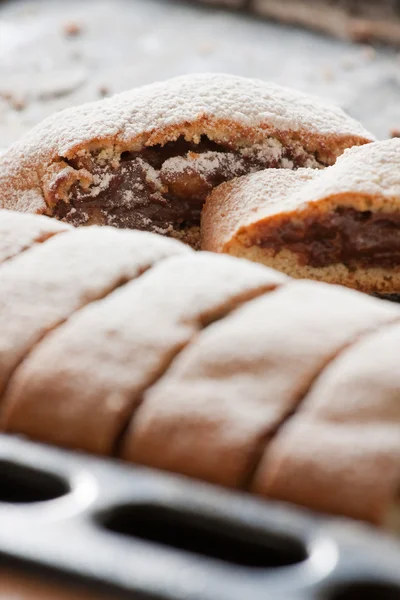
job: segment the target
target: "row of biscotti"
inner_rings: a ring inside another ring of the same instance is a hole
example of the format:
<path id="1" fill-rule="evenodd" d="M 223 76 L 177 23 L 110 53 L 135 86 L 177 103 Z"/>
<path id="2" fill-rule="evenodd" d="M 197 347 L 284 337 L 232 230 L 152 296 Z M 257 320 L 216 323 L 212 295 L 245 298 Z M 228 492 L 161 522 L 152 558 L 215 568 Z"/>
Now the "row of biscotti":
<path id="1" fill-rule="evenodd" d="M 0 267 L 0 390 L 2 397 L 3 417 L 12 410 L 14 423 L 19 414 L 32 435 L 54 438 L 54 442 L 84 448 L 100 453 L 111 453 L 143 391 L 165 371 L 176 354 L 195 337 L 200 329 L 221 318 L 240 304 L 265 292 L 286 279 L 283 275 L 244 261 L 202 253 L 197 254 L 177 241 L 147 233 L 94 227 L 76 229 L 61 226 L 56 220 L 0 210 L 0 227 L 3 232 L 5 262 Z M 52 411 L 55 419 L 61 418 L 61 427 L 52 423 Z M 50 354 L 45 358 L 35 359 L 41 352 Z M 25 402 L 21 412 L 18 397 Z M 38 367 L 42 373 L 33 373 Z"/>
<path id="2" fill-rule="evenodd" d="M 147 465 L 185 474 L 219 484 L 250 490 L 268 497 L 286 500 L 331 513 L 343 514 L 394 527 L 400 496 L 400 374 L 396 364 L 400 333 L 397 311 L 384 303 L 343 289 L 310 282 L 287 282 L 277 289 L 254 300 L 204 331 L 180 354 L 164 377 L 146 392 L 121 446 L 123 457 Z"/>
<path id="3" fill-rule="evenodd" d="M 60 445 L 114 456 L 226 486 L 247 489 L 266 496 L 392 526 L 400 487 L 400 428 L 399 375 L 395 363 L 397 342 L 400 338 L 400 307 L 344 289 L 311 282 L 296 282 L 270 269 L 231 257 L 194 252 L 178 242 L 150 234 L 94 228 L 61 231 L 56 221 L 14 213 L 0 212 L 0 228 L 8 231 L 9 249 L 4 244 L 3 258 L 10 258 L 0 266 L 1 392 L 0 425 L 5 430 Z"/>
<path id="4" fill-rule="evenodd" d="M 400 13 L 396 2 L 377 0 L 366 2 L 350 0 L 343 0 L 339 2 L 328 0 L 287 0 L 283 3 L 279 0 L 197 0 L 202 3 L 239 9 L 246 9 L 266 17 L 275 19 L 285 23 L 294 23 L 331 34 L 340 37 L 348 38 L 362 42 L 382 41 L 398 45 L 400 44 Z"/>

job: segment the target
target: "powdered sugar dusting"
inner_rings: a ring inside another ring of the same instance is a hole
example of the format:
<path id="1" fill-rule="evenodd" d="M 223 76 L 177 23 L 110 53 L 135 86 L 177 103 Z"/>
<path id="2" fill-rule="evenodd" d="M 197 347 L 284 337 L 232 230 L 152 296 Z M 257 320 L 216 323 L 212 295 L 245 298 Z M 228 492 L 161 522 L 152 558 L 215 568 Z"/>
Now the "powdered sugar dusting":
<path id="1" fill-rule="evenodd" d="M 46 209 L 46 190 L 52 175 L 51 166 L 64 157 L 71 158 L 85 146 L 93 145 L 104 150 L 116 146 L 138 150 L 145 145 L 150 145 L 158 138 L 164 143 L 181 135 L 197 141 L 203 133 L 218 141 L 235 141 L 247 145 L 261 142 L 267 136 L 282 134 L 300 140 L 305 147 L 313 151 L 319 150 L 329 155 L 331 161 L 348 146 L 371 140 L 371 135 L 338 108 L 325 104 L 322 100 L 263 81 L 222 74 L 194 74 L 147 86 L 94 103 L 65 110 L 47 119 L 10 148 L 0 159 L 0 202 L 3 207 L 19 208 L 24 211 L 40 210 L 40 197 L 42 210 Z"/>
<path id="2" fill-rule="evenodd" d="M 296 201 L 299 205 L 302 202 L 313 202 L 332 195 L 348 193 L 353 194 L 363 194 L 377 198 L 385 198 L 388 206 L 390 200 L 397 202 L 400 197 L 400 138 L 396 138 L 349 149 L 339 158 L 336 164 L 323 171 L 309 184 L 300 189 Z"/>
<path id="3" fill-rule="evenodd" d="M 94 198 L 99 195 L 103 191 L 110 187 L 111 182 L 114 178 L 113 172 L 107 172 L 105 173 L 96 173 L 94 176 L 94 185 L 90 186 L 90 197 Z"/>
<path id="4" fill-rule="evenodd" d="M 147 391 L 132 423 L 130 444 L 132 448 L 131 459 L 156 468 L 163 468 L 216 483 L 232 486 L 241 485 L 252 470 L 252 459 L 257 460 L 260 440 L 265 440 L 299 403 L 307 387 L 338 351 L 363 332 L 400 318 L 399 308 L 342 288 L 308 282 L 290 282 L 272 293 L 252 301 L 201 332 L 193 343 L 183 350 L 165 376 L 154 386 Z"/>
<path id="5" fill-rule="evenodd" d="M 4 262 L 26 250 L 36 244 L 44 241 L 57 234 L 70 229 L 68 225 L 43 217 L 28 215 L 10 211 L 0 210 L 0 263 Z"/>
<path id="6" fill-rule="evenodd" d="M 89 227 L 77 229 L 58 235 L 3 264 L 0 269 L 0 327 L 1 331 L 0 348 L 0 394 L 15 367 L 42 336 L 85 305 L 105 296 L 116 287 L 136 277 L 153 264 L 164 257 L 190 251 L 177 241 L 142 232 L 120 231 L 110 228 Z"/>
<path id="7" fill-rule="evenodd" d="M 249 227 L 263 219 L 277 215 L 291 214 L 295 210 L 297 218 L 301 218 L 302 211 L 307 211 L 319 203 L 338 197 L 341 206 L 353 206 L 359 210 L 370 210 L 391 211 L 399 209 L 400 189 L 400 139 L 396 138 L 346 150 L 333 166 L 320 170 L 306 168 L 295 171 L 279 170 L 264 170 L 225 184 L 214 191 L 203 212 L 203 220 L 205 244 L 206 249 L 220 250 L 242 227 Z"/>
<path id="8" fill-rule="evenodd" d="M 389 211 L 397 207 L 400 197 L 400 138 L 388 140 L 346 150 L 334 165 L 321 170 L 301 169 L 291 172 L 287 171 L 265 170 L 225 185 L 214 192 L 213 197 L 214 205 L 220 204 L 221 208 L 230 215 L 230 232 L 226 232 L 229 239 L 233 228 L 247 226 L 271 215 L 305 210 L 315 203 L 321 202 L 330 197 L 339 196 L 341 205 L 352 204 L 356 197 L 361 210 L 367 210 L 373 207 Z M 209 202 L 210 214 L 207 220 L 215 217 L 212 213 L 212 202 Z"/>
<path id="9" fill-rule="evenodd" d="M 145 177 L 147 182 L 153 185 L 155 190 L 161 193 L 165 191 L 165 187 L 162 183 L 160 179 L 158 171 L 153 167 L 145 161 L 139 158 L 140 163 L 145 172 Z"/>
<path id="10" fill-rule="evenodd" d="M 218 172 L 227 177 L 230 175 L 232 177 L 242 174 L 243 170 L 243 164 L 240 160 L 240 156 L 230 153 L 226 153 L 209 151 L 202 154 L 198 154 L 191 156 L 177 156 L 166 160 L 162 167 L 163 174 L 167 176 L 181 175 L 187 167 L 195 169 L 198 174 L 206 179 L 213 176 Z"/>
<path id="11" fill-rule="evenodd" d="M 192 253 L 163 261 L 137 280 L 117 290 L 106 298 L 82 310 L 39 344 L 16 373 L 9 389 L 8 401 L 13 405 L 8 421 L 8 427 L 30 435 L 33 421 L 25 416 L 32 410 L 37 415 L 45 413 L 44 439 L 65 445 L 110 454 L 115 444 L 117 435 L 140 400 L 142 392 L 160 376 L 180 350 L 189 343 L 199 330 L 217 317 L 221 317 L 245 300 L 260 295 L 285 281 L 285 277 L 278 273 L 247 262 L 205 253 Z"/>
<path id="12" fill-rule="evenodd" d="M 266 168 L 296 168 L 313 159 L 315 167 L 322 167 L 316 158 L 308 153 L 295 142 L 287 146 L 274 138 L 266 138 L 263 143 L 238 148 L 234 151 L 225 144 L 216 144 L 203 135 L 197 144 L 186 142 L 182 137 L 163 148 L 144 149 L 141 153 L 126 153 L 121 155 L 118 161 L 107 161 L 96 152 L 89 154 L 81 154 L 73 163 L 75 169 L 83 168 L 88 178 L 80 184 L 76 182 L 69 191 L 68 196 L 55 206 L 52 215 L 75 225 L 94 224 L 104 224 L 117 227 L 142 229 L 164 234 L 182 230 L 191 230 L 189 243 L 194 242 L 194 247 L 199 247 L 199 237 L 195 240 L 194 227 L 199 225 L 201 208 L 211 189 L 224 181 Z M 58 172 L 55 176 L 63 187 L 64 177 Z M 53 185 L 53 193 L 57 193 Z"/>
<path id="13" fill-rule="evenodd" d="M 227 180 L 265 168 L 275 167 L 294 168 L 295 162 L 286 157 L 288 150 L 279 140 L 272 138 L 267 138 L 264 142 L 246 147 L 238 148 L 236 152 L 226 152 L 210 151 L 199 154 L 189 152 L 187 156 L 179 156 L 171 158 L 165 161 L 162 167 L 163 174 L 178 175 L 187 167 L 196 169 L 199 174 L 207 179 L 218 173 L 222 174 L 223 179 Z M 301 163 L 312 163 L 314 167 L 321 169 L 321 165 L 314 156 L 310 156 L 303 148 L 301 152 L 295 143 L 291 151 Z"/>
<path id="14" fill-rule="evenodd" d="M 400 384 L 400 375 L 397 363 L 397 351 L 400 340 L 400 328 L 398 322 L 361 337 L 338 355 L 326 368 L 315 382 L 296 414 L 286 423 L 266 450 L 256 481 L 255 489 L 271 497 L 295 502 L 326 512 L 340 513 L 354 518 L 367 520 L 382 526 L 395 526 L 389 519 L 394 507 L 399 506 L 400 456 L 400 416 L 398 391 Z"/>
<path id="15" fill-rule="evenodd" d="M 314 178 L 319 176 L 321 172 L 315 169 L 304 169 L 293 170 L 282 168 L 284 169 L 268 169 L 236 179 L 216 188 L 208 198 L 202 214 L 202 243 L 204 249 L 221 252 L 238 231 L 257 222 L 266 215 L 292 209 L 292 195 Z"/>
<path id="16" fill-rule="evenodd" d="M 397 351 L 400 341 L 400 324 L 386 326 L 379 331 L 363 337 L 337 357 L 321 375 L 302 404 L 302 416 L 313 415 L 314 417 L 339 422 L 343 420 L 362 423 L 387 422 L 397 426 L 400 452 L 400 409 L 397 391 L 400 387 L 400 372 L 397 366 Z"/>

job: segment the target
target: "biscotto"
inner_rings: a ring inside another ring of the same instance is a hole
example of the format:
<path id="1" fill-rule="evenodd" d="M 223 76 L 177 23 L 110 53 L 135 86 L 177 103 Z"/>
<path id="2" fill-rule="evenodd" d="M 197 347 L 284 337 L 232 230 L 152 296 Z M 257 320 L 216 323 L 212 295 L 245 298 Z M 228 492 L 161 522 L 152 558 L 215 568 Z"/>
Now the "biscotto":
<path id="1" fill-rule="evenodd" d="M 280 431 L 265 451 L 252 486 L 253 491 L 278 499 L 287 500 L 325 512 L 347 515 L 372 522 L 400 532 L 400 375 L 397 358 L 400 339 L 400 326 L 396 324 L 366 336 L 338 356 L 320 376 L 294 416 Z"/>

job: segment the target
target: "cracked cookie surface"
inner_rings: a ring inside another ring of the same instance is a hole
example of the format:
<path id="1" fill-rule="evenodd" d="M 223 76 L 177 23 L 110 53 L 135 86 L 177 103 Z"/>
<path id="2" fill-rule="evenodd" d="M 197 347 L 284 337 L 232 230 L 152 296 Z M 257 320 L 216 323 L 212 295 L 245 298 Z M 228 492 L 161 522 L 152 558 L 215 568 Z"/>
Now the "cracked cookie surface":
<path id="1" fill-rule="evenodd" d="M 212 193 L 204 208 L 202 220 L 202 244 L 205 249 L 245 257 L 278 269 L 294 277 L 317 279 L 356 288 L 369 293 L 396 294 L 400 289 L 400 180 L 399 176 L 400 156 L 400 139 L 393 139 L 346 150 L 334 165 L 320 171 L 301 169 L 295 172 L 266 171 L 238 179 L 221 186 Z"/>
<path id="2" fill-rule="evenodd" d="M 76 225 L 103 224 L 168 233 L 198 246 L 200 214 L 206 196 L 215 186 L 234 177 L 266 168 L 319 168 L 333 163 L 346 147 L 370 142 L 373 138 L 363 127 L 338 108 L 311 96 L 259 80 L 219 74 L 196 74 L 184 76 L 132 90 L 101 101 L 62 111 L 41 123 L 0 157 L 0 198 L 3 207 L 26 212 L 41 212 Z"/>

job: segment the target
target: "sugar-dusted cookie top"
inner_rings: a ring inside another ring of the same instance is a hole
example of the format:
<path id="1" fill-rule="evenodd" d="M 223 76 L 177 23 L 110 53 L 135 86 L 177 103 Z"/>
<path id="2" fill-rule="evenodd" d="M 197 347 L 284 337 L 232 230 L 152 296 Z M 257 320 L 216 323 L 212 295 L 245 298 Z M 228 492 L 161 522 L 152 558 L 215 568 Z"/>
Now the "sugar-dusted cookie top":
<path id="1" fill-rule="evenodd" d="M 209 199 L 203 212 L 203 245 L 206 250 L 221 251 L 234 234 L 244 227 L 249 227 L 275 215 L 290 214 L 294 216 L 304 210 L 311 210 L 314 203 L 330 209 L 332 200 L 340 196 L 340 203 L 362 210 L 378 209 L 385 213 L 400 209 L 400 138 L 395 138 L 362 146 L 346 149 L 333 166 L 323 170 L 301 169 L 294 172 L 286 170 L 266 170 L 243 177 L 227 183 L 215 190 Z"/>
<path id="2" fill-rule="evenodd" d="M 381 203 L 384 211 L 395 199 L 397 207 L 400 196 L 400 138 L 394 138 L 359 147 L 348 148 L 333 167 L 325 170 L 321 173 L 321 177 L 315 178 L 311 184 L 303 187 L 299 193 L 298 202 L 314 201 L 331 196 L 348 193 L 355 195 L 359 194 L 386 200 Z"/>
<path id="3" fill-rule="evenodd" d="M 38 125 L 0 157 L 0 206 L 28 212 L 43 212 L 60 197 L 64 197 L 75 182 L 88 186 L 94 183 L 93 173 L 87 165 L 85 171 L 83 157 L 94 152 L 104 160 L 117 165 L 123 152 L 139 152 L 145 147 L 160 145 L 182 138 L 198 145 L 203 135 L 213 142 L 235 149 L 260 144 L 272 137 L 281 144 L 296 143 L 322 164 L 332 164 L 346 147 L 363 144 L 372 140 L 371 135 L 359 124 L 337 107 L 329 105 L 317 98 L 263 81 L 222 74 L 193 74 L 179 77 L 136 89 L 96 102 L 68 109 L 53 115 Z"/>
<path id="4" fill-rule="evenodd" d="M 209 195 L 202 213 L 201 234 L 202 248 L 209 251 L 224 252 L 257 261 L 282 271 L 294 277 L 312 278 L 356 288 L 370 293 L 399 294 L 400 287 L 400 139 L 392 139 L 347 149 L 334 165 L 321 170 L 300 168 L 295 171 L 271 169 L 241 177 L 220 186 Z"/>

